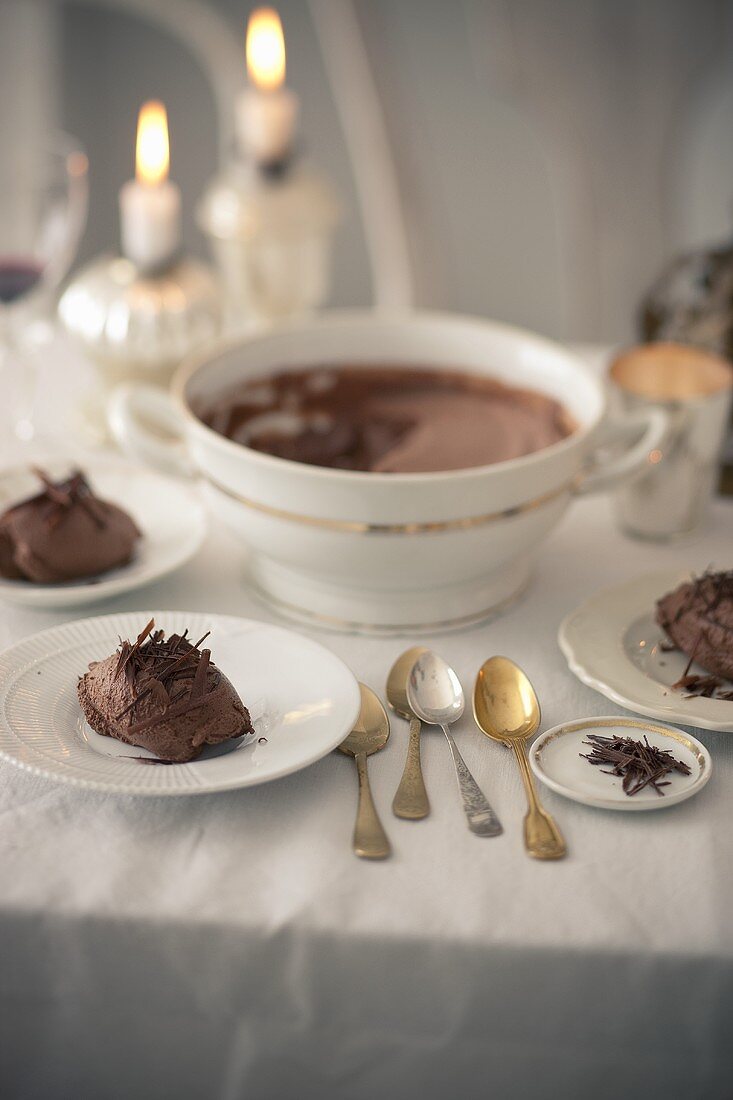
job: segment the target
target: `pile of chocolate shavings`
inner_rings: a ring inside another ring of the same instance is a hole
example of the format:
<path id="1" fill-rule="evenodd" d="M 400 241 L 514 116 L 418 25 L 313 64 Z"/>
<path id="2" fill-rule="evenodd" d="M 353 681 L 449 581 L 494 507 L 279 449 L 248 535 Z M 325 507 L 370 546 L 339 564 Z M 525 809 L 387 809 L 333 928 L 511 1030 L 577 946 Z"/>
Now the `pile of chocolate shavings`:
<path id="1" fill-rule="evenodd" d="M 622 778 L 622 787 L 626 795 L 633 796 L 650 785 L 661 796 L 665 795 L 662 788 L 671 784 L 664 777 L 673 772 L 689 776 L 690 770 L 687 764 L 674 758 L 670 752 L 650 745 L 645 735 L 643 743 L 630 737 L 613 736 L 607 737 L 597 734 L 588 734 L 588 740 L 582 743 L 592 748 L 589 754 L 578 754 L 594 765 L 611 765 L 610 770 L 604 770 L 604 774 Z"/>
<path id="2" fill-rule="evenodd" d="M 33 472 L 43 484 L 45 490 L 35 498 L 49 502 L 43 518 L 50 529 L 57 527 L 72 508 L 79 507 L 84 509 L 98 528 L 103 529 L 108 523 L 102 504 L 94 495 L 90 485 L 82 471 L 76 470 L 66 479 L 56 482 L 42 469 L 34 467 Z"/>
<path id="3" fill-rule="evenodd" d="M 162 630 L 154 631 L 155 621 L 151 619 L 133 643 L 121 639 L 115 677 L 123 674 L 135 698 L 115 717 L 117 721 L 130 714 L 129 733 L 137 733 L 150 728 L 167 719 L 181 716 L 201 705 L 204 699 L 215 691 L 220 683 L 220 675 L 210 659 L 210 650 L 199 648 L 208 636 L 209 631 L 195 643 L 189 642 L 187 629 L 183 634 L 173 634 L 166 638 Z M 138 721 L 134 721 L 134 712 L 142 700 L 151 697 L 157 705 L 156 713 Z"/>

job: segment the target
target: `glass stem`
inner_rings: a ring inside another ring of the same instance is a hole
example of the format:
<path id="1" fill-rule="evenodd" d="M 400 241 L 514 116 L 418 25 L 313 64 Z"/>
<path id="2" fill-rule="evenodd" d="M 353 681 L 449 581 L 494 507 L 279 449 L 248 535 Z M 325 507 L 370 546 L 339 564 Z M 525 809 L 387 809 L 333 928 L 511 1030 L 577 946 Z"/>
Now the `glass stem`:
<path id="1" fill-rule="evenodd" d="M 25 443 L 31 442 L 35 434 L 35 408 L 37 397 L 37 372 L 34 363 L 19 349 L 12 327 L 7 320 L 0 327 L 0 373 L 4 376 L 12 397 L 11 409 L 12 427 L 16 438 Z"/>

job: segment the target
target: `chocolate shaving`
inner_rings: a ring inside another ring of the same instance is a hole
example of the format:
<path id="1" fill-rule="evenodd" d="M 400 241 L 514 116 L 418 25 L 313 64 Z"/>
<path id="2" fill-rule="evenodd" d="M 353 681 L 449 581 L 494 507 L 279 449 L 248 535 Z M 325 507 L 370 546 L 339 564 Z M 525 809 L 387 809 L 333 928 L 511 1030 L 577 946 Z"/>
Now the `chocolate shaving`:
<path id="1" fill-rule="evenodd" d="M 673 757 L 669 751 L 659 749 L 649 744 L 645 734 L 643 743 L 630 737 L 614 736 L 606 737 L 599 734 L 589 734 L 584 744 L 592 748 L 589 754 L 578 754 L 594 766 L 611 765 L 610 770 L 602 769 L 605 774 L 622 777 L 622 789 L 630 798 L 651 785 L 661 797 L 665 794 L 662 788 L 670 784 L 664 777 L 673 772 L 685 775 L 691 774 L 689 766 Z"/>
<path id="2" fill-rule="evenodd" d="M 126 641 L 121 641 L 120 648 L 120 653 L 115 672 L 115 679 L 119 674 L 122 671 L 134 657 L 147 637 L 151 634 L 156 622 L 152 618 L 137 637 L 136 641 L 132 645 Z"/>
<path id="3" fill-rule="evenodd" d="M 732 692 L 718 692 L 724 682 L 717 677 L 712 675 L 687 674 L 683 676 L 671 686 L 676 690 L 682 691 L 686 698 L 698 697 L 719 698 L 725 698 L 733 694 Z"/>
<path id="4" fill-rule="evenodd" d="M 69 478 L 56 482 L 41 468 L 33 467 L 32 471 L 41 482 L 44 488 L 43 492 L 33 499 L 38 500 L 46 499 L 49 505 L 45 516 L 48 526 L 52 529 L 58 526 L 68 512 L 75 507 L 83 508 L 98 528 L 103 529 L 108 523 L 102 503 L 95 498 L 91 487 L 84 474 L 79 470 L 74 471 Z"/>
<path id="5" fill-rule="evenodd" d="M 210 650 L 206 649 L 201 652 L 201 657 L 196 668 L 191 687 L 190 699 L 196 699 L 202 696 L 205 692 L 207 673 L 211 655 Z"/>
<path id="6" fill-rule="evenodd" d="M 688 662 L 682 675 L 681 679 L 687 678 L 689 674 L 705 632 L 701 630 L 691 652 L 690 651 Z"/>

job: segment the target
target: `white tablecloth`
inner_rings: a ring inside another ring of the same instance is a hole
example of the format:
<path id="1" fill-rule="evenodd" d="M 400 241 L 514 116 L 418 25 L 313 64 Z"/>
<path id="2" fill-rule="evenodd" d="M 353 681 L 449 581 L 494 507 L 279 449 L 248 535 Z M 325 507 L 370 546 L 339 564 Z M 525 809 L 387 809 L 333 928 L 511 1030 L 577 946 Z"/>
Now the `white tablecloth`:
<path id="1" fill-rule="evenodd" d="M 208 797 L 150 801 L 82 793 L 0 766 L 0 1094 L 5 1098 L 273 1098 L 315 1096 L 337 1100 L 460 1096 L 466 1098 L 730 1098 L 733 979 L 731 798 L 733 734 L 700 733 L 714 757 L 713 779 L 698 797 L 661 813 L 628 815 L 594 810 L 544 794 L 568 841 L 569 857 L 561 863 L 533 863 L 522 849 L 523 791 L 510 753 L 485 739 L 466 716 L 455 733 L 462 752 L 505 823 L 501 839 L 476 839 L 465 827 L 446 743 L 436 732 L 424 736 L 424 769 L 434 812 L 423 823 L 397 821 L 389 808 L 404 762 L 407 726 L 395 718 L 389 747 L 369 762 L 375 798 L 394 846 L 394 858 L 380 865 L 358 861 L 349 850 L 357 796 L 353 762 L 336 753 L 303 772 L 262 787 Z M 718 504 L 705 534 L 663 549 L 625 540 L 614 529 L 606 500 L 579 502 L 550 540 L 527 596 L 506 617 L 469 631 L 428 640 L 455 666 L 469 692 L 480 662 L 498 652 L 518 660 L 530 675 L 541 699 L 544 724 L 619 709 L 571 677 L 555 641 L 564 613 L 598 588 L 657 567 L 730 565 L 733 504 Z M 192 608 L 275 620 L 242 586 L 240 549 L 224 531 L 214 529 L 202 554 L 174 577 L 96 610 Z M 379 692 L 406 639 L 377 639 L 312 632 Z M 3 646 L 70 615 L 1 607 L 0 642 Z"/>

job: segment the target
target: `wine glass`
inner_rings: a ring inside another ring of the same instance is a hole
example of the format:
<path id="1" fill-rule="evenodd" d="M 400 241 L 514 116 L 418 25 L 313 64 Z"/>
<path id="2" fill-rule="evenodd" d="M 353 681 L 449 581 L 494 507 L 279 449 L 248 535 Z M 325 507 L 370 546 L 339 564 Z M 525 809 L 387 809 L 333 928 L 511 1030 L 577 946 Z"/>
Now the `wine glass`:
<path id="1" fill-rule="evenodd" d="M 3 388 L 15 395 L 11 402 L 14 433 L 20 441 L 29 442 L 34 437 L 35 371 L 21 349 L 23 330 L 42 305 L 47 303 L 73 261 L 86 221 L 88 190 L 87 178 L 88 166 L 87 157 L 76 140 L 63 133 L 55 133 L 36 145 L 6 149 L 0 162 L 0 372 L 3 377 Z"/>

